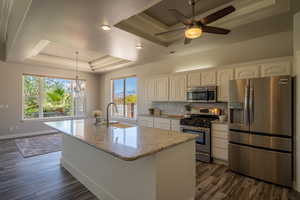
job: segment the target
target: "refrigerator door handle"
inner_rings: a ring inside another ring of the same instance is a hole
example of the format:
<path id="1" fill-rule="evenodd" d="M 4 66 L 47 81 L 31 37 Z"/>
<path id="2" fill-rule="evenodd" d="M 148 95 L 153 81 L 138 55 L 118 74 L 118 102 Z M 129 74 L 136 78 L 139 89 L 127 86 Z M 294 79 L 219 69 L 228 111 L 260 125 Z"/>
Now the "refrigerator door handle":
<path id="1" fill-rule="evenodd" d="M 249 110 L 250 116 L 249 118 L 251 119 L 249 120 L 251 125 L 254 121 L 254 88 L 251 87 L 250 89 L 249 106 L 250 112 Z"/>
<path id="2" fill-rule="evenodd" d="M 245 91 L 244 104 L 244 124 L 247 125 L 249 124 L 249 87 L 247 87 L 249 86 L 245 87 Z"/>

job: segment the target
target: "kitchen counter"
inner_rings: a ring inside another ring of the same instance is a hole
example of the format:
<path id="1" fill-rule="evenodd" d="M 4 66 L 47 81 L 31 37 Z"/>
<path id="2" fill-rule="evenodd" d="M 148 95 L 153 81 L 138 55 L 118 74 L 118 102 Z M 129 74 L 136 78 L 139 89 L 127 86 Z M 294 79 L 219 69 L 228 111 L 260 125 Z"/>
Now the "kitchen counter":
<path id="1" fill-rule="evenodd" d="M 76 138 L 98 149 L 124 160 L 131 161 L 148 155 L 153 154 L 176 145 L 195 139 L 197 136 L 190 134 L 182 134 L 178 132 L 160 129 L 135 126 L 137 125 L 123 126 L 113 125 L 107 128 L 106 125 L 96 126 L 93 124 L 93 120 L 89 119 L 82 119 L 80 120 L 73 120 L 49 122 L 45 122 L 45 124 L 63 133 Z"/>
<path id="2" fill-rule="evenodd" d="M 154 128 L 140 127 L 135 125 L 119 124 L 112 124 L 107 129 L 106 125 L 95 126 L 92 119 L 73 120 L 50 122 L 45 122 L 45 124 L 63 133 L 63 147 L 61 161 L 61 166 L 80 182 L 99 199 L 120 200 L 134 200 L 138 199 L 147 200 L 164 200 L 168 199 L 177 200 L 190 200 L 195 198 L 196 188 L 196 177 L 195 138 L 198 136 Z"/>
<path id="3" fill-rule="evenodd" d="M 182 115 L 171 115 L 165 114 L 158 116 L 156 116 L 148 114 L 139 114 L 141 115 L 137 115 L 143 117 L 148 117 L 161 118 L 172 119 L 179 120 L 185 117 Z"/>
<path id="4" fill-rule="evenodd" d="M 225 121 L 215 120 L 210 123 L 215 124 L 222 124 L 227 125 L 228 123 L 228 121 Z"/>

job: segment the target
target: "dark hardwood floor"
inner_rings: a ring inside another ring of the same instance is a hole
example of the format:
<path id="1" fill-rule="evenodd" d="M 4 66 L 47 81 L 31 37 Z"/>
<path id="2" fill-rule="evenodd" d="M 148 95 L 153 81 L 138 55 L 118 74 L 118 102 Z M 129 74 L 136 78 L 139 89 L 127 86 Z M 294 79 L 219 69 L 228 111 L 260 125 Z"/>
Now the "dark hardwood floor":
<path id="1" fill-rule="evenodd" d="M 0 200 L 96 200 L 97 198 L 92 194 L 81 184 L 68 173 L 67 171 L 60 167 L 59 161 L 60 157 L 60 152 L 52 153 L 40 156 L 27 158 L 23 158 L 19 152 L 13 140 L 0 141 Z M 212 200 L 226 199 L 251 200 L 261 200 L 300 199 L 298 194 L 288 189 L 241 176 L 231 172 L 224 165 L 197 163 L 197 200 L 207 199 Z"/>

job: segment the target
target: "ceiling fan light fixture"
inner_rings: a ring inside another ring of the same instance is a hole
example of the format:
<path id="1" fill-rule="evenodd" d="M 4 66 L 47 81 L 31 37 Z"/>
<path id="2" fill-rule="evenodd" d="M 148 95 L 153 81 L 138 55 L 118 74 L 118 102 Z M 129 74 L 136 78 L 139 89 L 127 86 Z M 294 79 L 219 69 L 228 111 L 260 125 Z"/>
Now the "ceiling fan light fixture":
<path id="1" fill-rule="evenodd" d="M 105 31 L 107 31 L 111 30 L 111 27 L 109 25 L 103 24 L 102 26 L 101 24 L 101 28 Z"/>
<path id="2" fill-rule="evenodd" d="M 144 48 L 143 47 L 141 44 L 137 44 L 136 47 L 136 49 L 140 50 Z"/>
<path id="3" fill-rule="evenodd" d="M 185 37 L 190 39 L 194 39 L 200 37 L 202 34 L 202 30 L 199 26 L 195 26 L 195 25 L 191 27 L 187 29 L 186 29 L 185 33 Z"/>

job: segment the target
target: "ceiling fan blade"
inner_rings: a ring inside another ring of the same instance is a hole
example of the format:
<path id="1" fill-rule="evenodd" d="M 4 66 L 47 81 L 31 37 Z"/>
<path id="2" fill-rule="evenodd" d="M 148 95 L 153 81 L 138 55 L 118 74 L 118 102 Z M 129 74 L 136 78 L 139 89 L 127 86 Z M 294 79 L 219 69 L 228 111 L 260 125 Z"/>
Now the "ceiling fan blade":
<path id="1" fill-rule="evenodd" d="M 222 28 L 215 27 L 209 26 L 203 26 L 201 27 L 203 32 L 217 34 L 227 34 L 231 31 L 230 30 Z"/>
<path id="2" fill-rule="evenodd" d="M 205 25 L 213 22 L 233 12 L 236 10 L 235 7 L 231 6 L 229 6 L 212 14 L 200 20 L 201 23 Z"/>
<path id="3" fill-rule="evenodd" d="M 191 25 L 193 23 L 191 19 L 188 18 L 177 10 L 175 9 L 169 9 L 169 10 L 176 18 L 178 20 L 185 25 Z"/>
<path id="4" fill-rule="evenodd" d="M 154 35 L 158 36 L 171 33 L 183 30 L 187 29 L 185 28 L 187 27 L 182 27 L 180 28 L 168 31 L 157 33 Z"/>
<path id="5" fill-rule="evenodd" d="M 189 44 L 191 43 L 192 39 L 186 38 L 185 36 L 184 45 Z"/>

